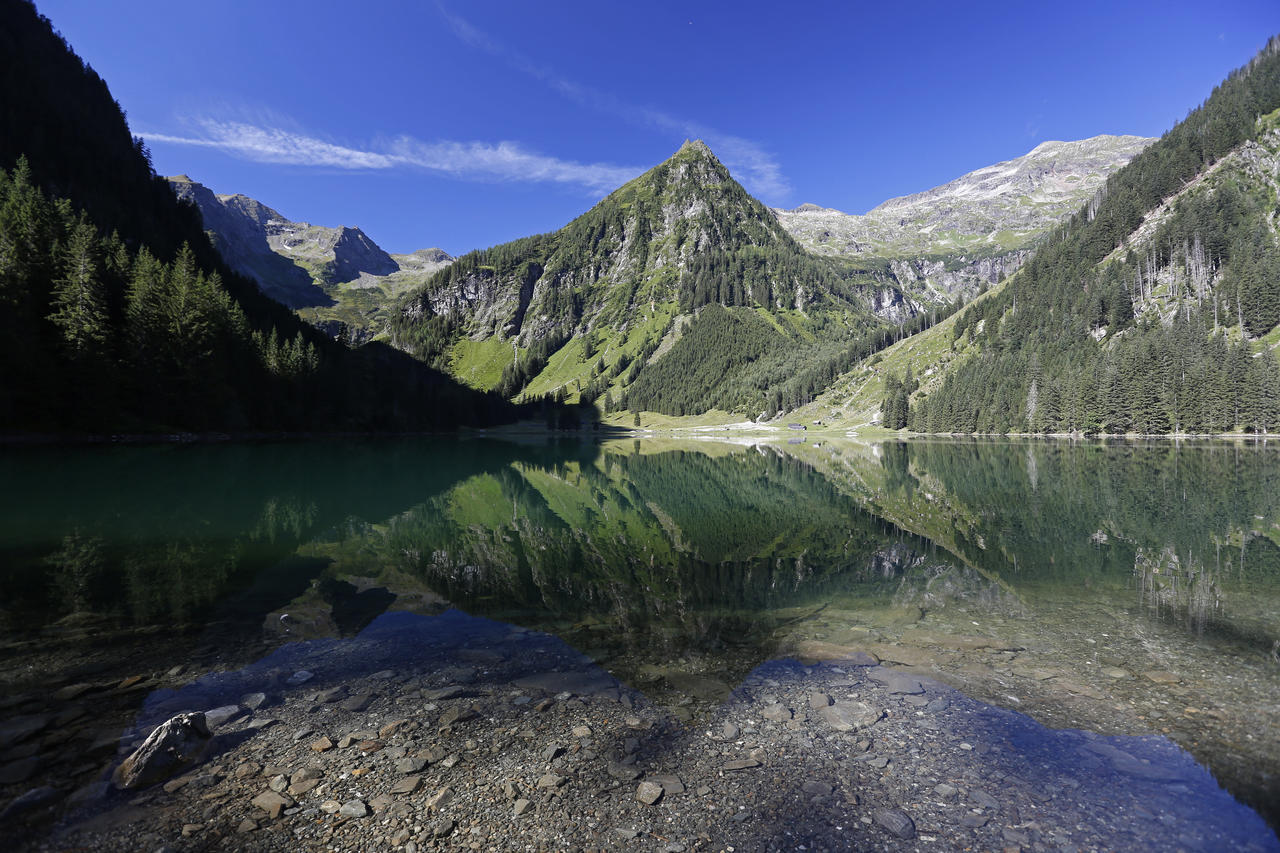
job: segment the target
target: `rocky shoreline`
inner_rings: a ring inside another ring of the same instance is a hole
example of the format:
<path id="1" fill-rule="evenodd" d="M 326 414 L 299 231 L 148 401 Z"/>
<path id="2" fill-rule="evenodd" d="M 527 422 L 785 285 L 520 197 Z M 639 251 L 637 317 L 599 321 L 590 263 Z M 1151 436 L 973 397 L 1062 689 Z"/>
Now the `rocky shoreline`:
<path id="1" fill-rule="evenodd" d="M 1237 803 L 1188 754 L 1161 737 L 1104 737 L 1080 731 L 1047 729 L 1023 715 L 986 705 L 938 682 L 861 657 L 806 666 L 791 660 L 771 661 L 754 670 L 726 702 L 677 710 L 655 705 L 552 636 L 450 611 L 442 616 L 388 613 L 354 639 L 295 642 L 235 672 L 210 673 L 179 689 L 154 690 L 97 780 L 75 791 L 35 788 L 9 804 L 2 822 L 23 850 L 610 850 L 949 850 L 1280 849 L 1276 837 L 1255 814 Z M 184 711 L 201 716 L 211 734 L 192 764 L 149 787 L 126 787 L 118 767 L 156 728 Z M 16 744 L 53 735 L 56 722 L 49 720 Z"/>

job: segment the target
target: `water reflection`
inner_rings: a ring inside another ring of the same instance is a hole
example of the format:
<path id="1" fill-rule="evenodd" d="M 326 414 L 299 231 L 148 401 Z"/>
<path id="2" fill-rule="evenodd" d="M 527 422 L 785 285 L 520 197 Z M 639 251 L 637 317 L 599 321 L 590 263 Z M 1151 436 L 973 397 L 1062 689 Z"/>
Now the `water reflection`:
<path id="1" fill-rule="evenodd" d="M 72 705 L 101 698 L 121 715 L 135 710 L 139 690 L 171 690 L 195 672 L 239 668 L 290 644 L 361 636 L 397 609 L 433 618 L 452 609 L 552 633 L 682 720 L 704 720 L 767 660 L 790 656 L 808 662 L 862 654 L 947 681 L 988 702 L 1026 712 L 1045 724 L 1105 733 L 1166 735 L 1191 752 L 1233 791 L 1278 821 L 1280 669 L 1273 655 L 1280 638 L 1280 469 L 1275 450 L 1225 445 L 1199 447 L 976 442 L 857 444 L 511 444 L 483 441 L 403 441 L 211 448 L 120 448 L 0 454 L 0 475 L 10 487 L 0 499 L 0 623 L 6 631 L 0 661 L 7 694 L 0 716 L 12 718 L 71 713 L 48 693 L 68 687 Z M 96 770 L 68 748 L 12 785 L 31 785 L 57 772 Z M 103 736 L 97 721 L 72 716 L 63 744 L 93 745 Z M 0 769 L 31 757 L 20 739 L 0 744 Z"/>

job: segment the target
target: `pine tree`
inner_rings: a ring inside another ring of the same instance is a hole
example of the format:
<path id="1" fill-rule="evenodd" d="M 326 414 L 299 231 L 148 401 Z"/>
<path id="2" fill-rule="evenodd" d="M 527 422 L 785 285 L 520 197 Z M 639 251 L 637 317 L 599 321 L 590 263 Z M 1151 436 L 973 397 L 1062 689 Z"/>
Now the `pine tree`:
<path id="1" fill-rule="evenodd" d="M 59 253 L 60 276 L 54 282 L 52 322 L 60 329 L 63 344 L 74 361 L 100 357 L 107 341 L 109 320 L 98 255 L 98 238 L 95 230 L 82 215 L 71 229 Z"/>

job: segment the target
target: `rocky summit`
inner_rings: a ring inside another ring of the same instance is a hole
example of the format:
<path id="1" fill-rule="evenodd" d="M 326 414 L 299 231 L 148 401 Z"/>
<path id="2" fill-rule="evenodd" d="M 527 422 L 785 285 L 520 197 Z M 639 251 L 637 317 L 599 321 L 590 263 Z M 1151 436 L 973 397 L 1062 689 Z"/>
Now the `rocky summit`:
<path id="1" fill-rule="evenodd" d="M 862 216 L 807 203 L 790 210 L 774 209 L 779 221 L 795 239 L 811 251 L 834 257 L 876 257 L 888 259 L 897 282 L 909 291 L 918 290 L 935 299 L 950 298 L 960 291 L 969 296 L 984 282 L 992 285 L 1018 268 L 1042 235 L 1076 211 L 1094 195 L 1109 176 L 1155 140 L 1136 136 L 1101 135 L 1078 141 L 1047 141 L 1023 156 L 975 170 L 945 184 L 917 193 L 887 200 Z"/>
<path id="2" fill-rule="evenodd" d="M 168 179 L 177 196 L 196 205 L 219 252 L 232 268 L 254 280 L 266 295 L 298 311 L 306 319 L 336 335 L 343 331 L 356 340 L 366 339 L 381 318 L 383 309 L 399 296 L 454 260 L 440 248 L 428 248 L 405 255 L 389 255 L 358 227 L 328 227 L 293 221 L 261 202 L 241 194 L 218 194 L 184 174 Z"/>

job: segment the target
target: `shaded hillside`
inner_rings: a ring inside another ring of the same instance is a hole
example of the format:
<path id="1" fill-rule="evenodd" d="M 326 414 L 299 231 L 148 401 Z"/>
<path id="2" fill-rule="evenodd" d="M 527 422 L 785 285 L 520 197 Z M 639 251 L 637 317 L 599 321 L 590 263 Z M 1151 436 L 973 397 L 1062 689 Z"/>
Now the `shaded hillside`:
<path id="1" fill-rule="evenodd" d="M 196 209 L 177 200 L 166 182 L 153 174 L 145 148 L 131 136 L 123 114 L 100 78 L 79 59 L 28 1 L 6 0 L 0 6 L 0 214 L 0 388 L 0 430 L 97 431 L 124 429 L 413 429 L 514 419 L 518 411 L 497 397 L 476 393 L 384 346 L 353 353 L 327 339 L 224 265 L 205 237 Z"/>

